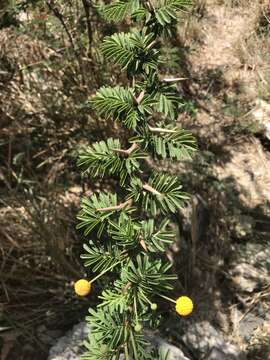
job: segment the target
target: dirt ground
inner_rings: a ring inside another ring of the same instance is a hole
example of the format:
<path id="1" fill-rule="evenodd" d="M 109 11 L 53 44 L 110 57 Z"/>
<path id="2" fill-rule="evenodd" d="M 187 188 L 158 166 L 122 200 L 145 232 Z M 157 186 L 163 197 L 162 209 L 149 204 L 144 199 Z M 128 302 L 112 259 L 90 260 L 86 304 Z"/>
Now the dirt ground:
<path id="1" fill-rule="evenodd" d="M 190 227 L 193 249 L 191 265 L 194 280 L 190 285 L 200 303 L 208 302 L 209 306 L 200 306 L 198 319 L 212 319 L 227 335 L 228 339 L 236 344 L 245 352 L 249 359 L 270 359 L 269 347 L 270 339 L 270 280 L 269 275 L 270 209 L 270 138 L 267 130 L 270 120 L 269 103 L 261 99 L 260 86 L 265 83 L 270 59 L 261 48 L 269 52 L 270 23 L 267 14 L 267 3 L 243 1 L 208 1 L 198 3 L 198 21 L 191 20 L 187 27 L 187 33 L 196 34 L 197 41 L 189 44 L 193 51 L 188 55 L 193 81 L 191 87 L 198 99 L 199 107 L 196 118 L 191 126 L 199 139 L 201 154 L 196 162 L 184 169 L 185 176 L 194 186 L 199 197 L 191 209 L 192 217 Z M 257 23 L 266 15 L 267 36 L 261 34 Z M 195 173 L 200 186 L 191 180 Z M 265 87 L 263 93 L 266 98 L 269 88 Z M 190 272 L 186 272 L 186 278 L 190 278 Z M 184 118 L 180 117 L 180 121 L 186 122 Z M 196 284 L 200 290 L 196 293 Z M 257 349 L 261 343 L 261 352 Z"/>
<path id="2" fill-rule="evenodd" d="M 265 149 L 260 140 L 253 136 L 236 136 L 232 133 L 226 133 L 224 127 L 241 125 L 241 120 L 247 116 L 257 111 L 258 107 L 256 102 L 257 90 L 256 81 L 258 69 L 251 69 L 243 65 L 237 54 L 237 46 L 244 46 L 247 34 L 251 34 L 254 29 L 257 9 L 254 2 L 251 8 L 233 8 L 227 5 L 213 6 L 208 5 L 206 18 L 201 22 L 201 30 L 203 38 L 202 46 L 191 56 L 192 69 L 196 77 L 200 78 L 201 74 L 220 74 L 222 79 L 210 78 L 206 93 L 214 95 L 204 102 L 210 113 L 198 112 L 197 122 L 200 126 L 200 134 L 204 137 L 209 136 L 212 142 L 224 145 L 223 150 L 231 159 L 224 164 L 218 165 L 214 168 L 221 178 L 232 176 L 238 185 L 238 190 L 242 190 L 242 200 L 246 202 L 247 206 L 254 207 L 270 200 L 270 155 L 268 149 Z M 237 120 L 233 117 L 223 113 L 225 96 L 241 97 L 234 88 L 236 83 L 241 83 L 243 90 L 242 96 L 246 98 L 249 107 L 247 112 L 242 114 Z M 220 91 L 214 89 L 219 81 L 224 81 L 224 88 Z M 265 117 L 264 122 L 269 121 L 269 112 Z M 251 16 L 252 12 L 256 15 Z"/>

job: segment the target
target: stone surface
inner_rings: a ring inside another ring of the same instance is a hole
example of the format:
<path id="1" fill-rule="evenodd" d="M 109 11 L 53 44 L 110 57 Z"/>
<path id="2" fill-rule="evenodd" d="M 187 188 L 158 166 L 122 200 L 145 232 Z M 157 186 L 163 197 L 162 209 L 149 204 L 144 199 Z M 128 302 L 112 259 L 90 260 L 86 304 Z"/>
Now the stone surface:
<path id="1" fill-rule="evenodd" d="M 259 285 L 263 285 L 266 279 L 265 277 L 265 273 L 259 269 L 247 263 L 240 263 L 235 266 L 230 272 L 232 276 L 232 279 L 234 283 L 240 290 L 245 292 L 252 293 Z"/>
<path id="2" fill-rule="evenodd" d="M 79 360 L 81 355 L 83 351 L 82 344 L 88 333 L 88 328 L 85 322 L 82 322 L 72 328 L 66 335 L 60 338 L 56 343 L 50 350 L 48 360 Z"/>
<path id="3" fill-rule="evenodd" d="M 186 346 L 192 353 L 196 359 L 213 360 L 241 360 L 245 358 L 238 349 L 234 346 L 226 342 L 221 334 L 207 321 L 203 321 L 191 324 L 190 323 L 185 332 L 185 333 L 181 338 Z"/>
<path id="4" fill-rule="evenodd" d="M 89 330 L 85 322 L 82 322 L 77 325 L 64 336 L 59 339 L 54 346 L 50 349 L 48 360 L 80 360 L 80 356 L 83 351 L 82 345 L 84 340 L 87 336 Z M 165 352 L 169 351 L 169 357 L 165 360 L 189 360 L 179 348 L 168 343 L 163 339 L 151 332 L 147 332 L 146 336 L 148 340 L 154 348 L 158 347 L 161 351 Z"/>
<path id="5" fill-rule="evenodd" d="M 210 352 L 205 359 L 206 360 L 235 360 L 239 359 L 239 354 L 232 349 L 231 348 L 229 352 L 227 348 L 226 348 L 224 352 L 222 348 L 219 348 L 213 347 Z"/>
<path id="6" fill-rule="evenodd" d="M 247 341 L 249 341 L 252 336 L 254 332 L 257 328 L 265 323 L 266 323 L 266 321 L 263 317 L 257 316 L 257 315 L 250 312 L 251 313 L 248 313 L 240 323 L 239 326 L 239 333 L 242 338 Z"/>
<path id="7" fill-rule="evenodd" d="M 168 357 L 166 360 L 190 360 L 190 359 L 186 357 L 182 351 L 177 347 L 166 342 L 165 340 L 158 336 L 150 332 L 146 334 L 147 339 L 155 349 L 157 346 L 162 352 L 166 353 L 167 351 L 169 352 Z"/>
<path id="8" fill-rule="evenodd" d="M 270 279 L 270 249 L 264 244 L 248 242 L 247 243 L 239 244 L 236 248 L 238 262 L 235 266 L 241 263 L 245 263 L 249 264 L 253 266 L 257 269 L 261 270 L 262 273 L 265 279 L 266 283 L 268 283 Z"/>
<path id="9" fill-rule="evenodd" d="M 187 349 L 194 355 L 193 359 L 200 360 L 244 360 L 245 358 L 243 354 L 234 346 L 226 342 L 220 333 L 207 321 L 202 321 L 202 322 L 190 324 L 181 338 Z M 60 338 L 50 350 L 48 360 L 79 360 L 80 356 L 83 352 L 83 342 L 88 334 L 88 329 L 85 322 L 82 322 L 77 325 L 64 336 Z M 169 355 L 167 360 L 191 360 L 191 358 L 186 356 L 178 347 L 170 344 L 162 338 L 151 332 L 147 331 L 145 334 L 147 339 L 153 348 L 158 348 L 165 353 L 169 350 Z"/>

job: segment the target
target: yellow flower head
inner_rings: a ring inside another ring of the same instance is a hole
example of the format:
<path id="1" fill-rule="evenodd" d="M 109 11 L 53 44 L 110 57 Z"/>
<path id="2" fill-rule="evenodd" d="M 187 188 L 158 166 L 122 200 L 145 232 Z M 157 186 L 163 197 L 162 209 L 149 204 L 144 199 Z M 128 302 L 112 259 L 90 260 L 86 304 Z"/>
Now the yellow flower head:
<path id="1" fill-rule="evenodd" d="M 81 279 L 77 281 L 76 281 L 74 285 L 75 293 L 80 296 L 85 296 L 89 294 L 91 290 L 91 283 L 85 279 Z"/>
<path id="2" fill-rule="evenodd" d="M 176 304 L 175 308 L 177 313 L 182 316 L 186 316 L 192 313 L 193 307 L 193 303 L 191 299 L 189 297 L 185 296 L 181 296 L 176 300 Z"/>

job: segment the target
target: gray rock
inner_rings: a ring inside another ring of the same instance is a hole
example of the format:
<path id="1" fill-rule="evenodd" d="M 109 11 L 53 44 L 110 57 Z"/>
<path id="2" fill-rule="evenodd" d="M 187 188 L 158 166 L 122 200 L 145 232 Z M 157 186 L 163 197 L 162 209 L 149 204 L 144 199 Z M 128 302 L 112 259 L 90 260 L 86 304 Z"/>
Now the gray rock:
<path id="1" fill-rule="evenodd" d="M 156 348 L 157 347 L 160 351 L 165 353 L 169 352 L 168 356 L 168 360 L 190 360 L 190 359 L 186 357 L 182 351 L 177 347 L 168 343 L 163 339 L 161 337 L 157 336 L 153 333 L 149 332 L 147 332 L 146 336 L 147 340 L 151 343 L 152 347 Z"/>
<path id="2" fill-rule="evenodd" d="M 260 285 L 264 284 L 267 278 L 265 275 L 264 271 L 261 270 L 247 263 L 240 263 L 235 266 L 230 272 L 232 276 L 232 279 L 235 285 L 242 291 L 246 292 L 251 293 Z"/>
<path id="3" fill-rule="evenodd" d="M 265 245 L 267 244 L 254 243 L 248 242 L 244 244 L 239 244 L 236 248 L 237 259 L 237 263 L 233 264 L 232 262 L 232 267 L 236 266 L 240 263 L 246 263 L 251 265 L 255 267 L 255 270 L 258 269 L 261 271 L 261 275 L 264 277 L 266 282 L 268 283 L 270 279 L 270 248 Z"/>
<path id="4" fill-rule="evenodd" d="M 48 360 L 79 360 L 81 355 L 83 352 L 83 348 L 82 346 L 83 342 L 87 337 L 89 330 L 85 322 L 82 322 L 77 325 L 64 336 L 59 339 L 56 343 L 50 350 Z M 169 352 L 168 360 L 189 360 L 179 348 L 168 343 L 163 339 L 157 336 L 151 332 L 147 332 L 146 336 L 148 340 L 153 348 L 159 348 L 163 352 Z M 123 360 L 123 357 L 120 359 Z"/>
<path id="5" fill-rule="evenodd" d="M 60 338 L 56 343 L 50 350 L 48 360 L 79 360 L 80 356 L 83 352 L 82 345 L 88 334 L 89 330 L 85 322 L 81 322 L 73 327 L 73 329 L 69 331 L 66 335 Z"/>
<path id="6" fill-rule="evenodd" d="M 197 323 L 191 323 L 185 331 L 185 334 L 181 338 L 184 343 L 188 349 L 193 353 L 196 359 L 211 360 L 240 360 L 244 359 L 242 353 L 234 346 L 226 342 L 221 334 L 207 321 L 202 321 Z"/>
<path id="7" fill-rule="evenodd" d="M 235 353 L 235 349 L 231 347 L 230 348 L 226 347 L 226 349 L 218 348 L 214 348 L 216 347 L 212 348 L 210 352 L 205 359 L 206 360 L 235 360 L 239 359 L 239 353 L 236 351 Z"/>
<path id="8" fill-rule="evenodd" d="M 168 342 L 163 341 L 159 346 L 160 350 L 165 353 L 169 352 L 167 359 L 168 360 L 190 360 L 190 358 L 187 358 L 181 350 L 175 346 L 172 345 L 167 343 Z"/>
<path id="9" fill-rule="evenodd" d="M 265 320 L 261 317 L 257 316 L 254 314 L 250 312 L 251 313 L 248 313 L 240 323 L 239 326 L 239 333 L 240 335 L 244 340 L 249 341 L 252 336 L 254 332 L 259 326 L 264 324 Z"/>

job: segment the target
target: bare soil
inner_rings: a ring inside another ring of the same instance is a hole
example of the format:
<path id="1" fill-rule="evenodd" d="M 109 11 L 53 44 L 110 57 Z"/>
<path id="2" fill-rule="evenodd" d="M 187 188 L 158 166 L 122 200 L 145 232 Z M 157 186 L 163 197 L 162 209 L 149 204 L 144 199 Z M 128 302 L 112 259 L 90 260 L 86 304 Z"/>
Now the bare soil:
<path id="1" fill-rule="evenodd" d="M 196 119 L 191 126 L 197 135 L 202 153 L 202 158 L 189 169 L 187 177 L 190 180 L 195 173 L 202 186 L 195 185 L 200 205 L 194 205 L 191 211 L 197 218 L 191 225 L 191 232 L 202 226 L 206 229 L 198 231 L 193 241 L 193 281 L 192 288 L 200 302 L 208 302 L 209 306 L 200 305 L 199 318 L 210 319 L 220 327 L 231 341 L 235 342 L 247 355 L 250 359 L 270 359 L 270 352 L 262 346 L 262 352 L 252 352 L 260 337 L 267 336 L 270 343 L 270 324 L 269 311 L 270 291 L 269 262 L 262 262 L 264 285 L 260 285 L 260 273 L 258 263 L 254 260 L 259 253 L 269 251 L 270 231 L 270 143 L 253 112 L 258 110 L 259 93 L 258 86 L 259 70 L 269 67 L 270 60 L 260 59 L 260 66 L 252 68 L 239 57 L 239 47 L 247 51 L 246 42 L 256 30 L 261 3 L 256 1 L 248 4 L 243 2 L 238 6 L 232 6 L 225 2 L 207 0 L 202 18 L 195 24 L 191 21 L 190 26 L 196 26 L 199 40 L 188 58 L 191 65 L 191 73 L 194 80 L 192 87 L 197 96 L 199 107 Z M 270 123 L 270 117 L 268 113 L 264 113 L 263 122 Z M 255 315 L 253 326 L 249 327 L 251 320 L 247 317 Z M 258 307 L 264 315 L 260 320 Z M 205 217 L 213 218 L 205 221 Z M 185 277 L 191 276 L 189 271 Z M 194 290 L 198 285 L 199 291 Z M 250 124 L 254 125 L 251 131 Z"/>

